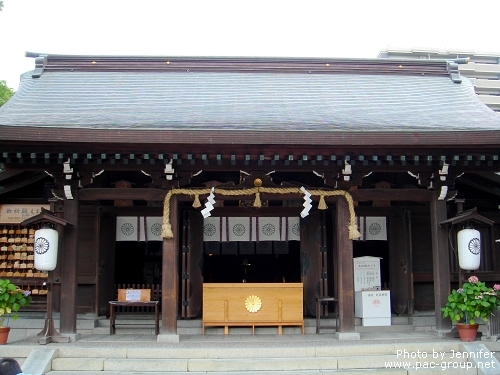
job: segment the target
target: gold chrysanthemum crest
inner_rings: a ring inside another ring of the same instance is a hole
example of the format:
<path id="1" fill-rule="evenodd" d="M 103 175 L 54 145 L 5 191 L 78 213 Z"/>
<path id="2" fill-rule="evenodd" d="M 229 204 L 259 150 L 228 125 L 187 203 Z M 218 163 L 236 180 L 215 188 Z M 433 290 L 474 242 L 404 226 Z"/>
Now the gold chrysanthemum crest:
<path id="1" fill-rule="evenodd" d="M 254 295 L 251 295 L 246 298 L 245 302 L 245 306 L 248 311 L 252 313 L 256 313 L 257 312 L 261 309 L 262 305 L 262 301 L 261 300 L 258 296 Z"/>

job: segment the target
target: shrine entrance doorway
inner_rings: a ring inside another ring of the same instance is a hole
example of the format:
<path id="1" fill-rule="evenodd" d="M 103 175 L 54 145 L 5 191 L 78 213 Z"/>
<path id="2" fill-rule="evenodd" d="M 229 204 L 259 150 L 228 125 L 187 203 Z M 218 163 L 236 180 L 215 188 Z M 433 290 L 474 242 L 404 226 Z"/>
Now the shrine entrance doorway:
<path id="1" fill-rule="evenodd" d="M 303 283 L 304 295 L 304 315 L 315 316 L 315 298 L 328 295 L 328 273 L 333 273 L 333 260 L 328 260 L 328 253 L 333 257 L 331 242 L 327 243 L 327 226 L 333 224 L 325 218 L 332 216 L 325 212 L 314 212 L 302 220 L 297 216 L 289 220 L 263 216 L 259 219 L 261 223 L 272 218 L 285 228 L 285 223 L 290 224 L 290 230 L 295 225 L 298 230 L 296 238 L 291 234 L 284 236 L 285 241 L 270 241 L 266 240 L 252 241 L 225 241 L 219 236 L 217 241 L 204 241 L 207 221 L 202 218 L 197 210 L 185 210 L 182 215 L 181 240 L 180 246 L 181 268 L 180 282 L 181 288 L 181 318 L 198 318 L 201 313 L 203 283 Z M 223 219 L 221 225 L 217 217 L 215 228 L 229 228 L 229 220 Z M 252 218 L 246 218 L 249 223 Z M 287 230 L 283 229 L 282 234 Z"/>

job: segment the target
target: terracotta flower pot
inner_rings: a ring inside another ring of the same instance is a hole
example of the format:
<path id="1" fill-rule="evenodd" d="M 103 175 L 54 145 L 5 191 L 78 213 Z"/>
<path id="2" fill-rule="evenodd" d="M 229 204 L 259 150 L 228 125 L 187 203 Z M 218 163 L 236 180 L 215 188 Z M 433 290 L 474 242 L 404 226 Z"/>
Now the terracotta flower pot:
<path id="1" fill-rule="evenodd" d="M 476 339 L 477 332 L 478 328 L 478 324 L 473 324 L 457 323 L 457 327 L 460 339 L 463 341 L 468 342 L 475 341 Z"/>
<path id="2" fill-rule="evenodd" d="M 8 337 L 10 331 L 10 327 L 0 327 L 0 345 L 3 345 L 7 343 Z"/>

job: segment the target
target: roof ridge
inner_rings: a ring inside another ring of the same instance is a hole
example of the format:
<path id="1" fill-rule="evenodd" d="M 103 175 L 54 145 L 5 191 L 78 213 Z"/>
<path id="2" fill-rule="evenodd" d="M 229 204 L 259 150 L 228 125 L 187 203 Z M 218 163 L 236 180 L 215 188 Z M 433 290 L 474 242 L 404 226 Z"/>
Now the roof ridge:
<path id="1" fill-rule="evenodd" d="M 313 73 L 328 74 L 348 73 L 361 74 L 422 75 L 451 75 L 449 60 L 395 59 L 387 59 L 373 58 L 367 59 L 296 57 L 213 57 L 181 56 L 119 56 L 65 55 L 35 54 L 27 52 L 27 57 L 36 57 L 36 74 L 32 78 L 39 78 L 40 71 L 82 71 L 157 71 L 168 72 L 172 71 L 195 72 L 249 72 L 256 73 L 260 72 L 297 73 L 309 74 Z"/>

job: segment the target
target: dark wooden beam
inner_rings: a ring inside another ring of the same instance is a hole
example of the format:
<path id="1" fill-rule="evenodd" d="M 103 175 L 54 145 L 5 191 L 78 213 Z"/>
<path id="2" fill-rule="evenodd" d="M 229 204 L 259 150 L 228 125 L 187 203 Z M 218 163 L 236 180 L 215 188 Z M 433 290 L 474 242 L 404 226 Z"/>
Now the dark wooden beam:
<path id="1" fill-rule="evenodd" d="M 64 220 L 73 224 L 75 228 L 66 228 L 64 232 L 64 244 L 62 257 L 61 278 L 61 294 L 60 303 L 61 307 L 60 318 L 60 333 L 72 335 L 76 334 L 77 308 L 76 297 L 77 299 L 78 251 L 78 232 L 79 208 L 78 191 L 74 191 L 73 194 L 74 199 L 65 201 L 64 208 Z"/>
<path id="2" fill-rule="evenodd" d="M 80 201 L 90 201 L 124 199 L 152 201 L 164 201 L 166 190 L 150 188 L 134 188 L 130 189 L 112 188 L 86 188 L 79 191 Z M 367 201 L 378 200 L 401 201 L 426 202 L 430 202 L 433 195 L 432 191 L 424 189 L 357 189 L 349 192 L 355 201 Z M 261 193 L 261 200 L 271 200 L 296 199 L 300 195 L 290 194 L 277 194 Z M 218 195 L 217 200 L 250 200 L 254 199 L 254 195 L 230 196 Z M 188 201 L 194 198 L 186 195 L 178 195 L 179 201 Z M 327 201 L 337 201 L 336 197 L 326 197 Z M 312 196 L 313 201 L 318 201 L 318 197 Z"/>
<path id="3" fill-rule="evenodd" d="M 336 222 L 337 234 L 334 239 L 337 244 L 337 260 L 333 267 L 337 272 L 339 315 L 340 324 L 339 333 L 355 332 L 354 301 L 353 245 L 349 237 L 347 224 L 350 220 L 348 203 L 345 199 L 338 199 L 336 206 Z"/>
<path id="4" fill-rule="evenodd" d="M 451 322 L 449 318 L 444 319 L 440 309 L 445 306 L 450 290 L 450 276 L 449 261 L 448 238 L 447 230 L 446 226 L 440 226 L 439 224 L 447 219 L 446 200 L 438 200 L 438 193 L 436 191 L 430 204 L 432 248 L 433 265 L 434 287 L 435 306 L 436 318 L 436 331 L 451 330 Z"/>
<path id="5" fill-rule="evenodd" d="M 399 154 L 413 153 L 417 149 L 427 148 L 456 149 L 462 147 L 462 154 L 467 153 L 471 156 L 476 154 L 479 146 L 486 150 L 480 154 L 486 155 L 490 153 L 489 149 L 500 143 L 500 130 L 460 131 L 427 132 L 425 137 L 418 133 L 396 131 L 384 132 L 361 132 L 357 130 L 344 131 L 340 137 L 337 131 L 316 131 L 310 132 L 288 131 L 285 138 L 282 131 L 272 130 L 263 132 L 259 129 L 231 131 L 207 132 L 196 130 L 162 129 L 130 129 L 118 133 L 115 128 L 105 129 L 95 129 L 76 127 L 61 128 L 57 127 L 11 126 L 0 125 L 1 139 L 7 143 L 23 143 L 33 145 L 46 143 L 48 139 L 57 140 L 61 150 L 65 149 L 69 153 L 81 152 L 77 148 L 68 149 L 75 143 L 85 141 L 86 146 L 81 153 L 96 153 L 99 145 L 101 150 L 106 148 L 106 144 L 110 144 L 115 153 L 119 151 L 117 145 L 121 143 L 131 145 L 138 150 L 163 150 L 167 148 L 173 152 L 181 149 L 180 144 L 203 153 L 206 145 L 214 145 L 220 149 L 228 145 L 239 145 L 243 150 L 252 145 L 269 145 L 276 148 L 293 144 L 299 147 L 312 145 L 327 148 L 341 147 L 346 149 L 356 147 L 357 151 L 369 157 L 369 153 L 361 150 L 367 150 L 367 143 L 379 149 L 392 148 L 395 144 L 400 149 L 407 146 L 407 151 L 403 151 Z M 36 150 L 26 147 L 25 152 L 30 153 Z M 377 155 L 383 155 L 387 152 L 377 152 Z M 457 153 L 452 151 L 452 155 Z"/>
<path id="6" fill-rule="evenodd" d="M 120 199 L 154 201 L 163 201 L 167 192 L 166 190 L 149 188 L 87 188 L 79 191 L 80 200 L 83 201 L 110 200 Z"/>
<path id="7" fill-rule="evenodd" d="M 174 239 L 163 239 L 163 246 L 162 282 L 162 324 L 161 333 L 167 335 L 177 335 L 178 300 L 178 281 L 179 277 L 178 264 L 179 243 L 177 238 L 178 236 L 178 204 L 177 197 L 173 196 L 170 203 L 170 220 Z"/>
<path id="8" fill-rule="evenodd" d="M 430 202 L 433 196 L 433 192 L 425 189 L 357 189 L 349 192 L 353 198 L 354 201 L 388 200 L 391 201 L 402 201 L 425 202 Z"/>

